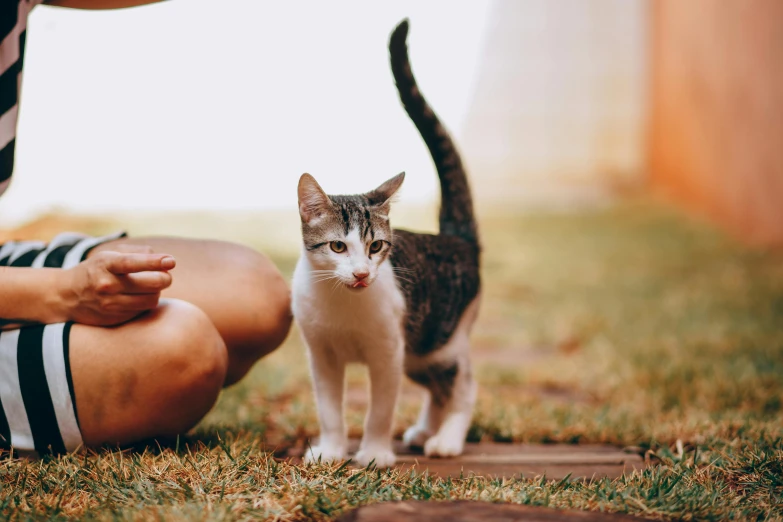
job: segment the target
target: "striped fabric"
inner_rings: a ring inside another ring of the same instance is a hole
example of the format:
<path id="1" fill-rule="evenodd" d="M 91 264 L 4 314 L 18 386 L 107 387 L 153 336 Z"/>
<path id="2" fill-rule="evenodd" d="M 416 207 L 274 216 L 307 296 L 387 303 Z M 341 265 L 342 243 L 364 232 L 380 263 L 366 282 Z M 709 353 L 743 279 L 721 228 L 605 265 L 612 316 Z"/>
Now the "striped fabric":
<path id="1" fill-rule="evenodd" d="M 72 268 L 83 260 L 92 248 L 105 242 L 124 237 L 124 233 L 120 232 L 102 237 L 90 237 L 83 234 L 66 232 L 55 237 L 48 245 L 39 241 L 25 241 L 17 242 L 13 241 L 0 245 L 0 266 L 10 266 L 40 268 L 44 267 L 65 268 Z"/>
<path id="2" fill-rule="evenodd" d="M 77 421 L 69 361 L 68 342 L 70 322 L 50 325 L 32 326 L 0 333 L 0 419 L 0 445 L 24 452 L 34 451 L 40 455 L 50 453 L 59 454 L 76 449 L 83 443 Z"/>
<path id="3" fill-rule="evenodd" d="M 13 170 L 17 121 L 19 108 L 19 93 L 21 88 L 27 21 L 29 15 L 34 6 L 40 4 L 43 0 L 0 0 L 0 195 L 4 192 L 9 183 Z"/>
<path id="4" fill-rule="evenodd" d="M 69 360 L 69 336 L 71 323 L 29 326 L 0 332 L 0 448 L 13 449 L 21 454 L 34 456 L 52 453 L 58 454 L 77 449 L 82 443 L 77 417 Z M 0 266 L 70 268 L 80 263 L 94 246 L 125 236 L 122 231 L 108 236 L 92 237 L 74 233 L 62 233 L 48 244 L 36 241 L 10 242 L 0 245 Z"/>

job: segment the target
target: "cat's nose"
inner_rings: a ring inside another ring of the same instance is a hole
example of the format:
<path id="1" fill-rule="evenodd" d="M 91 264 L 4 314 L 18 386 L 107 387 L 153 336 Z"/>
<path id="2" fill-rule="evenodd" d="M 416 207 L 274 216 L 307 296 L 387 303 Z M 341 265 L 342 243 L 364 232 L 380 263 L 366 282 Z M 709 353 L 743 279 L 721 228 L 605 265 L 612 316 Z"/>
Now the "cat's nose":
<path id="1" fill-rule="evenodd" d="M 369 276 L 369 271 L 355 271 L 357 272 L 353 272 L 353 276 L 359 281 L 363 280 Z"/>

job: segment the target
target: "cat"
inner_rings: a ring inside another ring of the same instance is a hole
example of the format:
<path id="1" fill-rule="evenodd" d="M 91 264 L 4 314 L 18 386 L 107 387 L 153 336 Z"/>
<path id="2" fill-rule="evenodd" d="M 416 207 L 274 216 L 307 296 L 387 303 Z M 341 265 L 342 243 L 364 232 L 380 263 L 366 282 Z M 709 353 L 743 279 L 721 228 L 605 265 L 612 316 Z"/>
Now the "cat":
<path id="1" fill-rule="evenodd" d="M 373 461 L 378 468 L 392 466 L 396 459 L 392 446 L 393 416 L 403 373 L 427 390 L 418 421 L 404 432 L 403 441 L 408 447 L 421 448 L 429 457 L 449 457 L 462 454 L 477 392 L 469 357 L 469 334 L 478 314 L 480 283 L 479 271 L 480 245 L 468 180 L 455 144 L 419 91 L 409 64 L 406 40 L 409 26 L 407 18 L 396 27 L 389 40 L 390 63 L 400 99 L 429 149 L 441 181 L 441 203 L 438 235 L 392 229 L 389 220 L 390 201 L 405 179 L 402 172 L 369 192 L 357 195 L 327 195 L 311 175 L 303 173 L 297 187 L 303 246 L 292 280 L 292 308 L 308 352 L 320 427 L 320 442 L 306 452 L 305 461 L 338 461 L 347 458 L 347 441 L 343 417 L 344 372 L 347 363 L 362 363 L 369 367 L 370 401 L 362 440 L 354 461 L 364 467 Z"/>

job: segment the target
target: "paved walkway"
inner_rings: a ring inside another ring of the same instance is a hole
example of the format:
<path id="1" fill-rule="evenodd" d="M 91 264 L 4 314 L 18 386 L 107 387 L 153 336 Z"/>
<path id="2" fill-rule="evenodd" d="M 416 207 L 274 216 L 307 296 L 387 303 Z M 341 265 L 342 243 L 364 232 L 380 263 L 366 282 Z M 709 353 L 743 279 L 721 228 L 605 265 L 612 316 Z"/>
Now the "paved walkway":
<path id="1" fill-rule="evenodd" d="M 503 504 L 484 502 L 462 501 L 440 502 L 417 501 L 382 503 L 361 507 L 351 511 L 339 518 L 337 522 L 421 522 L 438 521 L 461 522 L 508 522 L 515 521 L 538 522 L 637 522 L 643 519 L 627 515 L 595 512 L 557 510 L 548 508 L 525 506 L 514 504 Z"/>
<path id="2" fill-rule="evenodd" d="M 644 468 L 644 460 L 637 454 L 624 451 L 618 447 L 603 445 L 531 444 L 514 444 L 492 443 L 467 444 L 463 456 L 451 459 L 429 459 L 418 453 L 403 447 L 399 441 L 395 441 L 395 450 L 398 456 L 397 467 L 405 470 L 413 468 L 421 472 L 427 470 L 431 474 L 443 477 L 465 475 L 472 473 L 476 475 L 509 478 L 522 476 L 529 478 L 545 474 L 548 479 L 561 479 L 569 475 L 574 479 L 615 478 L 627 473 Z M 299 460 L 303 452 L 299 450 L 289 450 L 289 457 Z M 352 439 L 349 451 L 353 454 L 358 446 L 358 441 Z"/>

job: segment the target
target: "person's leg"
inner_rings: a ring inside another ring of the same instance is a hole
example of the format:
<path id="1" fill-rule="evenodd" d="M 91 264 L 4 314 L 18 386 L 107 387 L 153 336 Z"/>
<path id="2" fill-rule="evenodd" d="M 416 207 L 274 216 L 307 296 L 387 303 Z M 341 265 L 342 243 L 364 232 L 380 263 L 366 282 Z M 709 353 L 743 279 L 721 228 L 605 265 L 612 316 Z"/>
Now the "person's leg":
<path id="1" fill-rule="evenodd" d="M 279 271 L 267 257 L 248 247 L 232 243 L 209 240 L 196 240 L 162 237 L 123 238 L 103 244 L 90 253 L 115 249 L 122 245 L 149 246 L 154 252 L 173 254 L 178 264 L 172 272 L 174 284 L 161 295 L 165 297 L 180 299 L 195 305 L 206 313 L 226 344 L 228 352 L 228 366 L 225 385 L 231 384 L 242 378 L 257 360 L 277 348 L 287 336 L 292 320 L 290 308 L 290 291 Z"/>
<path id="2" fill-rule="evenodd" d="M 158 308 L 126 324 L 111 328 L 95 327 L 76 324 L 72 326 L 69 339 L 70 365 L 76 402 L 75 407 L 85 446 L 94 447 L 105 443 L 123 445 L 154 437 L 171 437 L 185 432 L 196 424 L 212 407 L 225 381 L 228 358 L 224 342 L 206 314 L 192 304 L 175 300 L 162 300 Z"/>

